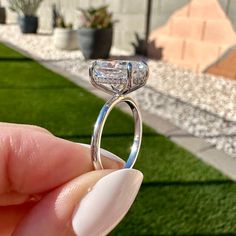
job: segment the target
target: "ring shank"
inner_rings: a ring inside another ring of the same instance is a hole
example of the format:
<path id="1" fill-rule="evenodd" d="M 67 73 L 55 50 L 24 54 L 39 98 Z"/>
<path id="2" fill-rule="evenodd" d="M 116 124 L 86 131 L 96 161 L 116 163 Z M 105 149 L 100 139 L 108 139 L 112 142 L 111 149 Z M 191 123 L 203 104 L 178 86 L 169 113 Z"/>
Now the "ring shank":
<path id="1" fill-rule="evenodd" d="M 132 98 L 124 96 L 115 96 L 105 103 L 100 112 L 94 127 L 94 131 L 92 136 L 91 145 L 91 154 L 93 162 L 95 169 L 103 169 L 103 166 L 101 160 L 100 151 L 102 132 L 107 118 L 113 107 L 122 102 L 123 102 L 127 103 L 132 111 L 134 119 L 134 138 L 130 153 L 127 161 L 125 164 L 124 168 L 132 168 L 137 158 L 141 144 L 142 134 L 142 120 L 140 112 L 136 104 Z"/>

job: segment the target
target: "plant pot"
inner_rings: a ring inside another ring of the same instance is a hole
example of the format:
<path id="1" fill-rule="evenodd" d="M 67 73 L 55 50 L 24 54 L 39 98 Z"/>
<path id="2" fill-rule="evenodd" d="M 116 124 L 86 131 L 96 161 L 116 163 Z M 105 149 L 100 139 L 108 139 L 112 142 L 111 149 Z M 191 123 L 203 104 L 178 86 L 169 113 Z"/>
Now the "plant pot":
<path id="1" fill-rule="evenodd" d="M 36 33 L 38 28 L 38 17 L 34 16 L 21 16 L 18 18 L 20 27 L 22 33 Z"/>
<path id="2" fill-rule="evenodd" d="M 112 43 L 113 34 L 113 30 L 112 28 L 100 29 L 84 28 L 80 28 L 77 32 L 78 32 L 78 41 L 79 47 L 83 54 L 85 58 L 86 59 L 87 59 L 108 58 Z"/>
<path id="3" fill-rule="evenodd" d="M 0 7 L 0 24 L 5 24 L 6 22 L 6 9 L 4 7 Z"/>
<path id="4" fill-rule="evenodd" d="M 54 46 L 59 49 L 64 50 L 74 50 L 78 48 L 77 31 L 72 29 L 64 28 L 56 28 L 54 29 L 53 40 Z"/>

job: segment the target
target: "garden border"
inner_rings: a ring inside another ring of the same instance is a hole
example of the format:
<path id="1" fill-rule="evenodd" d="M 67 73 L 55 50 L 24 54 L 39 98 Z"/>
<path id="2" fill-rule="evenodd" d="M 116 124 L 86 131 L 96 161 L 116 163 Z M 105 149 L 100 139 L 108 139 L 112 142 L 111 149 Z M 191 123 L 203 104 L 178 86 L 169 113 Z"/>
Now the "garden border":
<path id="1" fill-rule="evenodd" d="M 159 133 L 165 136 L 175 143 L 184 148 L 192 153 L 201 160 L 207 164 L 212 166 L 236 182 L 236 159 L 228 155 L 222 151 L 215 148 L 210 144 L 203 139 L 192 135 L 188 133 L 182 129 L 177 127 L 170 122 L 156 115 L 150 113 L 141 109 L 143 117 L 143 121 L 152 128 Z M 59 67 L 54 65 L 49 61 L 45 61 L 30 53 L 6 41 L 2 40 L 0 41 L 5 44 L 9 47 L 19 52 L 28 57 L 32 58 L 40 64 L 45 67 L 55 72 L 64 76 L 71 81 L 92 93 L 101 98 L 107 100 L 109 96 L 103 92 L 95 88 L 88 82 L 87 82 L 79 76 L 75 75 L 63 70 Z M 130 113 L 129 108 L 125 106 L 120 109 L 126 113 Z"/>

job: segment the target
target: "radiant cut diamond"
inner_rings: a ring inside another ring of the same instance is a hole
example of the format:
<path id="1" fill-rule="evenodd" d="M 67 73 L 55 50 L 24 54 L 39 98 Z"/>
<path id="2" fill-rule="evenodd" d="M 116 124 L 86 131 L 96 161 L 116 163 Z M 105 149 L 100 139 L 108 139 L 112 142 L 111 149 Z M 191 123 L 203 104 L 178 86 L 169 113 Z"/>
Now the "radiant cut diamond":
<path id="1" fill-rule="evenodd" d="M 148 67 L 146 63 L 138 61 L 113 60 L 110 61 L 108 60 L 96 60 L 90 69 L 90 76 L 94 85 L 102 89 L 111 93 L 128 93 L 138 88 L 143 86 L 146 82 L 148 74 Z"/>

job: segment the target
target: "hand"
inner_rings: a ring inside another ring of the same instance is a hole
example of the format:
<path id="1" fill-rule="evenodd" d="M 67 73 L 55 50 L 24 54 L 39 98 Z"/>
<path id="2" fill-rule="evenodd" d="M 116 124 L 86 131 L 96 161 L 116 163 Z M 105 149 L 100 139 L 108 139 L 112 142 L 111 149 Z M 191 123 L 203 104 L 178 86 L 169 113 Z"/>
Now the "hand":
<path id="1" fill-rule="evenodd" d="M 11 235 L 18 236 L 68 236 L 72 235 L 87 236 L 94 235 L 99 236 L 108 234 L 119 222 L 124 216 L 132 204 L 140 187 L 143 178 L 140 171 L 129 169 L 116 170 L 123 167 L 123 161 L 109 152 L 102 150 L 102 159 L 104 170 L 93 171 L 93 167 L 90 155 L 90 149 L 88 145 L 79 144 L 67 141 L 56 137 L 46 130 L 35 126 L 0 123 L 0 236 L 7 236 Z"/>

